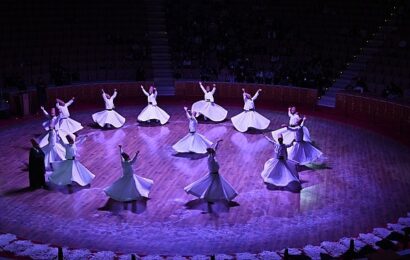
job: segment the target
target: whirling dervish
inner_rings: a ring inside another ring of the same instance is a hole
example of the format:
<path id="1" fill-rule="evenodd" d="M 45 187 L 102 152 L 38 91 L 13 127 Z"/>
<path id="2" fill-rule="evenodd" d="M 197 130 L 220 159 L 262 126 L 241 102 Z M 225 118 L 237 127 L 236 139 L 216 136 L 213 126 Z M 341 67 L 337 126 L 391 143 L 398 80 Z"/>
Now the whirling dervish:
<path id="1" fill-rule="evenodd" d="M 131 160 L 130 156 L 124 152 L 121 145 L 119 145 L 123 175 L 110 186 L 103 191 L 107 194 L 106 195 L 115 200 L 124 202 L 129 201 L 138 200 L 144 198 L 148 198 L 149 193 L 153 184 L 153 181 L 149 179 L 141 177 L 135 174 L 133 170 L 132 165 L 136 162 L 139 151 L 138 151 Z"/>
<path id="2" fill-rule="evenodd" d="M 141 89 L 145 95 L 146 95 L 148 100 L 148 104 L 138 116 L 137 119 L 142 122 L 151 122 L 151 120 L 155 120 L 159 121 L 161 125 L 167 123 L 170 117 L 166 112 L 159 107 L 157 105 L 156 96 L 157 98 L 157 93 L 158 93 L 155 87 L 151 86 L 150 85 L 149 92 L 146 92 L 143 86 L 141 84 Z"/>
<path id="3" fill-rule="evenodd" d="M 44 128 L 47 132 L 40 137 L 39 140 L 39 146 L 41 147 L 45 147 L 49 142 L 50 136 L 49 136 L 51 128 L 50 126 L 53 126 L 53 129 L 57 135 L 56 137 L 58 142 L 67 143 L 68 143 L 65 137 L 68 133 L 64 132 L 64 131 L 59 129 L 59 118 L 56 114 L 55 108 L 51 108 L 50 113 L 50 114 L 47 112 L 43 106 L 41 106 L 41 109 L 43 113 L 48 120 L 44 122 L 42 124 Z"/>
<path id="4" fill-rule="evenodd" d="M 255 110 L 255 106 L 254 102 L 257 98 L 262 90 L 259 89 L 252 98 L 250 94 L 246 93 L 245 89 L 242 89 L 243 93 L 244 107 L 243 106 L 244 111 L 241 113 L 231 118 L 231 120 L 235 128 L 240 132 L 246 132 L 249 128 L 253 128 L 261 130 L 267 129 L 270 123 L 270 120 L 266 118 L 257 112 Z"/>
<path id="5" fill-rule="evenodd" d="M 117 91 L 115 88 L 112 96 L 108 95 L 110 94 L 105 93 L 103 89 L 102 90 L 102 95 L 105 105 L 105 110 L 100 112 L 94 113 L 92 116 L 94 122 L 97 123 L 100 127 L 105 128 L 103 127 L 109 128 L 113 127 L 118 128 L 122 127 L 126 121 L 124 117 L 123 117 L 113 109 L 115 108 L 114 104 L 114 99 L 115 99 L 117 95 Z"/>
<path id="6" fill-rule="evenodd" d="M 295 139 L 295 132 L 292 128 L 296 127 L 298 123 L 301 118 L 296 110 L 296 107 L 293 106 L 288 108 L 289 123 L 287 124 L 282 125 L 282 127 L 274 131 L 272 131 L 272 138 L 276 139 L 275 138 L 280 135 L 282 136 L 285 143 L 288 143 Z M 311 142 L 309 130 L 305 127 L 303 127 L 304 135 L 303 137 L 306 142 Z"/>
<path id="7" fill-rule="evenodd" d="M 211 121 L 217 122 L 224 121 L 227 116 L 227 110 L 220 106 L 215 103 L 214 102 L 214 96 L 213 96 L 216 90 L 216 86 L 214 83 L 211 91 L 210 86 L 207 85 L 205 89 L 202 83 L 203 82 L 199 82 L 200 87 L 204 94 L 204 100 L 201 100 L 194 103 L 191 110 L 203 115 L 206 121 L 208 117 Z"/>
<path id="8" fill-rule="evenodd" d="M 292 183 L 296 184 L 300 189 L 300 183 L 298 174 L 296 168 L 297 163 L 293 161 L 288 159 L 287 148 L 293 146 L 294 140 L 289 144 L 284 144 L 281 136 L 279 137 L 277 143 L 274 139 L 270 139 L 266 136 L 264 136 L 267 140 L 273 144 L 275 149 L 275 157 L 270 159 L 265 162 L 263 170 L 261 174 L 264 182 L 275 186 L 276 187 L 285 187 Z"/>
<path id="9" fill-rule="evenodd" d="M 66 137 L 69 143 L 65 145 L 65 151 L 66 149 L 65 158 L 67 160 L 54 162 L 52 164 L 53 173 L 49 177 L 49 181 L 55 184 L 60 185 L 71 185 L 73 181 L 77 183 L 81 186 L 85 186 L 90 184 L 95 177 L 88 169 L 77 160 L 77 149 L 74 142 L 73 138 L 69 135 Z"/>
<path id="10" fill-rule="evenodd" d="M 204 136 L 196 132 L 197 127 L 198 123 L 194 111 L 190 112 L 187 107 L 184 107 L 185 112 L 187 117 L 189 121 L 189 133 L 171 147 L 177 152 L 180 153 L 188 153 L 190 152 L 203 154 L 207 152 L 207 148 L 211 147 L 213 143 Z"/>
<path id="11" fill-rule="evenodd" d="M 58 129 L 70 134 L 73 134 L 77 132 L 82 129 L 83 129 L 82 125 L 78 122 L 70 118 L 70 114 L 68 108 L 74 101 L 76 97 L 72 97 L 72 99 L 66 103 L 60 99 L 56 99 L 56 106 L 59 111 L 59 124 Z"/>
<path id="12" fill-rule="evenodd" d="M 184 190 L 188 193 L 195 196 L 208 202 L 213 202 L 222 200 L 225 201 L 232 201 L 238 194 L 235 190 L 219 173 L 219 164 L 216 159 L 216 153 L 219 143 L 223 140 L 218 140 L 214 148 L 207 148 L 208 156 L 208 167 L 209 173 L 203 177 L 191 184 L 185 187 Z"/>
<path id="13" fill-rule="evenodd" d="M 50 126 L 49 124 L 48 139 L 48 144 L 41 148 L 44 153 L 44 159 L 45 169 L 48 170 L 52 170 L 52 164 L 53 162 L 65 160 L 65 150 L 63 146 L 58 140 L 57 132 L 56 131 L 53 124 L 51 124 Z"/>
<path id="14" fill-rule="evenodd" d="M 299 120 L 294 128 L 292 128 L 292 131 L 295 131 L 295 139 L 296 143 L 289 149 L 289 159 L 293 160 L 297 162 L 302 165 L 314 162 L 317 159 L 321 157 L 323 153 L 309 142 L 305 141 L 303 137 L 304 137 L 304 123 L 307 117 L 303 117 L 303 118 Z"/>

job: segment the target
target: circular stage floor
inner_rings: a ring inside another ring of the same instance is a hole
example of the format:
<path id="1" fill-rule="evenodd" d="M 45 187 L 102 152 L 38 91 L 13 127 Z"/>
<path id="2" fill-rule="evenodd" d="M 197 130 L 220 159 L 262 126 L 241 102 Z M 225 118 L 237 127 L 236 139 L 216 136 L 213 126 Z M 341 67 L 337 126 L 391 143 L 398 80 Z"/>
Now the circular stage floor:
<path id="1" fill-rule="evenodd" d="M 29 139 L 34 136 L 38 137 L 43 131 L 40 118 L 0 130 L 2 148 L 0 152 L 0 231 L 13 233 L 25 239 L 62 246 L 95 250 L 107 250 L 124 253 L 180 255 L 249 252 L 260 252 L 266 250 L 276 250 L 288 247 L 302 247 L 307 244 L 316 245 L 325 240 L 335 241 L 345 236 L 356 236 L 361 232 L 366 232 L 396 220 L 410 209 L 409 189 L 410 185 L 410 149 L 388 138 L 360 128 L 315 117 L 308 117 L 306 124 L 316 145 L 324 152 L 325 158 L 322 165 L 316 169 L 302 168 L 300 174 L 304 186 L 300 193 L 267 189 L 260 176 L 264 163 L 273 155 L 273 146 L 258 133 L 240 133 L 234 130 L 229 120 L 219 124 L 201 123 L 198 131 L 214 141 L 223 138 L 218 154 L 222 175 L 240 192 L 233 205 L 215 204 L 209 210 L 205 204 L 184 192 L 183 188 L 207 173 L 206 159 L 202 156 L 175 156 L 171 146 L 187 133 L 187 122 L 181 105 L 176 103 L 162 107 L 171 114 L 171 121 L 163 126 L 152 127 L 139 125 L 136 121 L 136 113 L 144 106 L 124 107 L 117 110 L 128 119 L 123 129 L 102 131 L 91 126 L 91 114 L 99 109 L 87 109 L 72 113 L 72 117 L 85 125 L 78 138 L 79 160 L 97 176 L 88 188 L 73 187 L 71 189 L 54 187 L 49 190 L 29 191 L 27 167 Z M 141 151 L 135 167 L 136 173 L 155 181 L 149 201 L 125 205 L 109 201 L 102 190 L 122 174 L 117 144 L 122 144 L 127 152 Z M 259 112 L 271 119 L 270 129 L 275 129 L 288 121 L 286 111 L 275 112 L 259 108 Z M 227 106 L 230 117 L 241 111 L 241 106 Z"/>

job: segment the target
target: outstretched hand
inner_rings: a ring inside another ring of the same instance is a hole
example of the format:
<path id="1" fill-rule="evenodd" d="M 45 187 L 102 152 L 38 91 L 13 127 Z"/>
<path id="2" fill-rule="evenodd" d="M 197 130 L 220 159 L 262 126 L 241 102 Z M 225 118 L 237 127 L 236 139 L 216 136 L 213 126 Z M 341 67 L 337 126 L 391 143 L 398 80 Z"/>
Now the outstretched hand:
<path id="1" fill-rule="evenodd" d="M 44 110 L 44 106 L 39 107 L 43 110 Z"/>
<path id="2" fill-rule="evenodd" d="M 188 107 L 184 107 L 184 110 L 187 111 L 188 109 Z"/>

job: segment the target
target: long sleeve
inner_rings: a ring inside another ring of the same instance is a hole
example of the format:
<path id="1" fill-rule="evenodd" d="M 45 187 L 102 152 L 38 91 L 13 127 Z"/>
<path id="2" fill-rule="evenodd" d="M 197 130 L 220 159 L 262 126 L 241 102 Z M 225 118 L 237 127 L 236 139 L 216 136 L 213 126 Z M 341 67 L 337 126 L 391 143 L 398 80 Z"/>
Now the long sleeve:
<path id="1" fill-rule="evenodd" d="M 139 154 L 135 154 L 135 155 L 130 162 L 131 165 L 135 163 L 137 159 L 138 155 Z"/>
<path id="2" fill-rule="evenodd" d="M 188 119 L 191 119 L 191 116 L 188 111 L 186 111 L 186 115 Z"/>
<path id="3" fill-rule="evenodd" d="M 42 110 L 42 111 L 46 118 L 50 118 L 51 117 L 48 113 L 43 107 Z"/>
<path id="4" fill-rule="evenodd" d="M 148 91 L 147 93 L 146 90 L 143 88 L 141 88 L 144 94 L 148 97 L 149 95 Z"/>
<path id="5" fill-rule="evenodd" d="M 114 91 L 113 96 L 112 94 L 111 99 L 115 99 L 117 95 L 117 91 Z"/>
<path id="6" fill-rule="evenodd" d="M 158 93 L 155 89 L 154 92 L 153 91 L 154 94 L 155 99 L 156 98 L 158 94 Z"/>
<path id="7" fill-rule="evenodd" d="M 120 154 L 121 162 L 124 162 L 125 161 L 122 155 L 123 151 L 122 147 L 120 147 Z"/>
<path id="8" fill-rule="evenodd" d="M 71 100 L 66 103 L 66 105 L 67 107 L 71 105 L 74 101 L 72 98 Z"/>
<path id="9" fill-rule="evenodd" d="M 264 136 L 269 142 L 275 144 L 276 146 L 276 141 L 267 137 L 268 136 Z"/>
<path id="10" fill-rule="evenodd" d="M 305 122 L 305 119 L 303 119 L 301 125 L 300 123 L 300 127 L 303 127 Z"/>
<path id="11" fill-rule="evenodd" d="M 200 84 L 200 87 L 204 94 L 208 93 L 207 92 L 203 86 L 204 85 Z"/>
<path id="12" fill-rule="evenodd" d="M 290 109 L 288 109 L 288 116 L 291 117 L 292 116 L 292 112 L 291 114 Z"/>
<path id="13" fill-rule="evenodd" d="M 216 90 L 216 88 L 214 86 L 211 92 L 213 96 Z"/>
<path id="14" fill-rule="evenodd" d="M 104 94 L 103 92 L 102 97 L 105 102 L 107 102 L 107 98 L 105 93 Z"/>
<path id="15" fill-rule="evenodd" d="M 243 99 L 245 103 L 246 101 L 247 97 L 246 99 L 246 93 L 243 93 Z"/>
<path id="16" fill-rule="evenodd" d="M 252 98 L 253 101 L 255 101 L 259 95 L 259 91 L 258 90 Z"/>

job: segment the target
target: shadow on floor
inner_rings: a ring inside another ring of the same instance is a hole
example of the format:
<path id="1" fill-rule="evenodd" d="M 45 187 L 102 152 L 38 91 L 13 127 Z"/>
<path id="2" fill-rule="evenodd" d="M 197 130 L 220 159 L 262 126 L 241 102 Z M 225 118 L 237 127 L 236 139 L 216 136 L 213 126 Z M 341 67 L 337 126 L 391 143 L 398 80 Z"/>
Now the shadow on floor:
<path id="1" fill-rule="evenodd" d="M 302 188 L 301 183 L 303 183 L 304 182 L 298 183 L 300 182 L 293 181 L 286 186 L 282 187 L 274 185 L 269 183 L 265 183 L 267 189 L 269 190 L 276 191 L 274 190 L 284 191 L 288 191 L 294 193 L 300 193 L 300 192 Z"/>
<path id="2" fill-rule="evenodd" d="M 232 201 L 228 202 L 223 200 L 212 202 L 207 202 L 206 200 L 202 199 L 195 199 L 190 201 L 185 204 L 185 207 L 190 210 L 198 210 L 202 211 L 203 214 L 214 214 L 225 213 L 229 212 L 230 208 L 239 206 L 240 204 L 236 202 Z"/>
<path id="3" fill-rule="evenodd" d="M 131 201 L 127 202 L 122 202 L 114 200 L 110 198 L 108 200 L 103 207 L 98 208 L 98 210 L 103 211 L 108 211 L 112 213 L 117 214 L 125 210 L 125 211 L 129 211 L 136 214 L 140 214 L 144 212 L 145 211 L 147 207 L 147 203 L 148 199 L 144 198 L 145 199 Z"/>
<path id="4" fill-rule="evenodd" d="M 184 158 L 186 158 L 192 160 L 197 160 L 202 159 L 208 156 L 208 154 L 204 154 L 190 153 L 177 153 L 172 155 L 175 157 Z"/>

